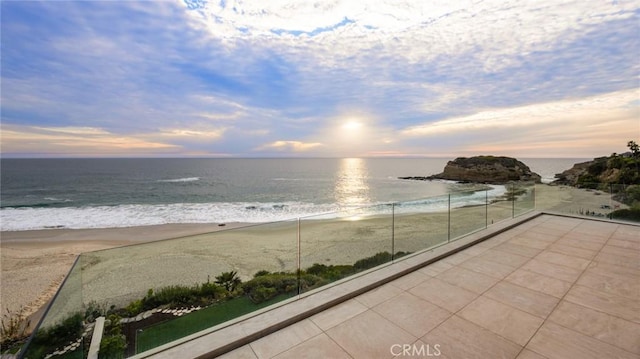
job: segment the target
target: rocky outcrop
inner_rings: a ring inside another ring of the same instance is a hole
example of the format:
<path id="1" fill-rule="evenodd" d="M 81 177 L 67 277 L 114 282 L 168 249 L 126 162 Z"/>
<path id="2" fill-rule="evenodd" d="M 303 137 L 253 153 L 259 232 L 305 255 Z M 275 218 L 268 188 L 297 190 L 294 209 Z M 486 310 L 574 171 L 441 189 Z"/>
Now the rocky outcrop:
<path id="1" fill-rule="evenodd" d="M 555 175 L 556 180 L 554 180 L 553 184 L 575 185 L 579 177 L 587 173 L 588 169 L 595 161 L 588 161 L 574 164 L 572 168 L 564 171 L 561 173 Z"/>
<path id="2" fill-rule="evenodd" d="M 609 184 L 636 184 L 640 185 L 640 163 L 634 158 L 631 152 L 620 154 L 616 154 L 606 157 L 601 157 L 595 158 L 591 161 L 574 164 L 572 168 L 555 175 L 556 180 L 552 184 L 558 184 L 582 187 L 588 187 L 596 185 Z"/>
<path id="3" fill-rule="evenodd" d="M 461 157 L 447 163 L 442 173 L 422 179 L 441 179 L 468 182 L 500 184 L 512 181 L 534 181 L 540 184 L 541 178 L 538 174 L 531 171 L 529 167 L 517 159 L 508 157 L 486 156 L 477 156 L 469 158 Z M 422 178 L 405 178 L 408 179 L 420 179 Z"/>

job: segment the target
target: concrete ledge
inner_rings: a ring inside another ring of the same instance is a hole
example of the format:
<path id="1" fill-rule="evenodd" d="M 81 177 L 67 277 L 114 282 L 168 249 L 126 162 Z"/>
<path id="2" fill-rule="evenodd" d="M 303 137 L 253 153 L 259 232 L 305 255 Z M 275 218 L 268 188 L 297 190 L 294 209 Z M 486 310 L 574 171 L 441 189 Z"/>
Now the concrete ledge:
<path id="1" fill-rule="evenodd" d="M 95 324 L 88 354 L 87 359 L 98 359 L 99 350 L 104 329 L 105 317 L 98 317 L 95 322 Z"/>
<path id="2" fill-rule="evenodd" d="M 541 213 L 555 216 L 560 217 L 572 218 L 576 218 L 594 221 L 601 222 L 618 224 L 636 226 L 640 226 L 640 222 L 628 221 L 617 219 L 613 219 L 598 217 L 582 215 L 574 214 L 569 214 L 561 212 L 557 212 L 549 210 L 542 210 Z"/>
<path id="3" fill-rule="evenodd" d="M 502 221 L 492 225 L 490 227 L 451 241 L 449 243 L 425 250 L 369 271 L 362 275 L 340 281 L 328 287 L 324 287 L 312 292 L 306 293 L 286 301 L 274 308 L 250 314 L 234 323 L 214 327 L 137 355 L 131 358 L 213 358 L 238 348 L 357 296 L 421 268 L 495 236 L 541 215 L 541 212 L 532 211 L 518 217 Z"/>

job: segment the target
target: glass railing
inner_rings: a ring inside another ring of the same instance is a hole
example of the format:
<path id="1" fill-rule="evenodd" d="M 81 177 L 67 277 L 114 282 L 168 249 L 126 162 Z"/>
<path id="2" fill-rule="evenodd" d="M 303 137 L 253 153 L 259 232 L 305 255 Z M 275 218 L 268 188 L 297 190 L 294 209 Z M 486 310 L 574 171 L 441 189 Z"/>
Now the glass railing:
<path id="1" fill-rule="evenodd" d="M 546 211 L 577 216 L 582 216 L 607 220 L 613 220 L 635 222 L 640 222 L 640 185 L 604 184 L 583 184 L 581 188 L 561 185 L 539 185 L 535 187 L 537 192 L 535 197 L 536 209 Z"/>
<path id="2" fill-rule="evenodd" d="M 379 205 L 371 207 L 353 209 L 331 215 L 332 219 L 324 219 L 326 215 L 307 217 L 300 220 L 300 268 L 302 276 L 300 292 L 303 293 L 327 284 L 353 275 L 381 264 L 391 261 L 393 250 L 391 239 L 392 221 L 391 205 Z M 316 283 L 315 287 L 310 284 L 304 278 Z M 319 279 L 310 280 L 315 277 Z"/>
<path id="3" fill-rule="evenodd" d="M 46 358 L 54 356 L 58 358 L 85 358 L 91 338 L 88 334 L 92 329 L 93 321 L 87 318 L 83 310 L 82 291 L 82 282 L 81 257 L 78 257 L 60 288 L 52 300 L 35 332 L 20 353 L 21 357 L 28 358 Z"/>
<path id="4" fill-rule="evenodd" d="M 190 336 L 214 331 L 271 306 L 300 298 L 311 292 L 321 290 L 334 283 L 344 281 L 425 250 L 442 245 L 501 221 L 534 210 L 534 184 L 513 183 L 479 190 L 453 193 L 419 200 L 348 209 L 344 211 L 226 230 L 204 234 L 85 253 L 79 257 L 30 341 L 20 354 L 25 358 L 84 358 L 98 347 L 89 348 L 97 317 L 105 318 L 100 347 L 100 358 L 120 358 L 129 357 Z"/>

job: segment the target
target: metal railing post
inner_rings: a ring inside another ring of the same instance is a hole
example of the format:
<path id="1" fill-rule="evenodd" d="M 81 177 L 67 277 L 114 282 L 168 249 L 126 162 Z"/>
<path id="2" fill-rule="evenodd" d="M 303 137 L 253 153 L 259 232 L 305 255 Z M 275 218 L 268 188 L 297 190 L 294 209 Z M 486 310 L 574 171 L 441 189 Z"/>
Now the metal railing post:
<path id="1" fill-rule="evenodd" d="M 395 258 L 395 203 L 391 203 L 392 211 L 392 218 L 391 237 L 391 242 L 392 240 L 391 246 L 392 254 L 391 252 L 392 258 L 392 262 Z"/>
<path id="2" fill-rule="evenodd" d="M 512 210 L 512 218 L 515 218 L 515 197 L 516 199 L 515 192 L 515 186 L 512 182 L 511 186 L 511 190 Z"/>
<path id="3" fill-rule="evenodd" d="M 298 217 L 297 222 L 297 279 L 298 295 L 302 294 L 301 293 L 301 239 L 301 219 L 302 218 Z"/>
<path id="4" fill-rule="evenodd" d="M 485 228 L 488 228 L 488 190 L 485 190 Z"/>
<path id="5" fill-rule="evenodd" d="M 447 242 L 450 242 L 451 238 L 451 193 L 449 193 L 448 196 L 448 238 Z"/>
<path id="6" fill-rule="evenodd" d="M 613 207 L 613 185 L 612 183 L 608 184 L 610 185 L 609 204 L 609 215 L 607 216 L 611 221 L 613 218 L 613 214 L 612 216 L 613 210 L 612 211 Z"/>

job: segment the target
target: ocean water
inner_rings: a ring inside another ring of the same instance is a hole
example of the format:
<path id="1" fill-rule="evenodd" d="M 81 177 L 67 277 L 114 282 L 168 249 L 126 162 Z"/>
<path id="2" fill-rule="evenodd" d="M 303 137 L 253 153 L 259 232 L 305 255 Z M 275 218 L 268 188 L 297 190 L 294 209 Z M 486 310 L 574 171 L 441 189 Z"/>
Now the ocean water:
<path id="1" fill-rule="evenodd" d="M 384 203 L 410 201 L 415 204 L 433 205 L 435 196 L 467 189 L 465 185 L 444 181 L 421 181 L 399 180 L 399 176 L 427 176 L 441 172 L 449 159 L 439 158 L 383 159 L 351 159 L 2 159 L 0 163 L 0 226 L 3 231 L 14 231 L 50 228 L 104 228 L 173 223 L 193 223 L 268 222 L 322 214 L 329 217 L 336 211 Z M 569 168 L 582 159 L 522 159 L 547 182 L 553 179 L 554 174 Z M 504 192 L 503 186 L 493 186 L 493 194 Z M 467 205 L 477 199 L 471 194 L 464 200 Z"/>

